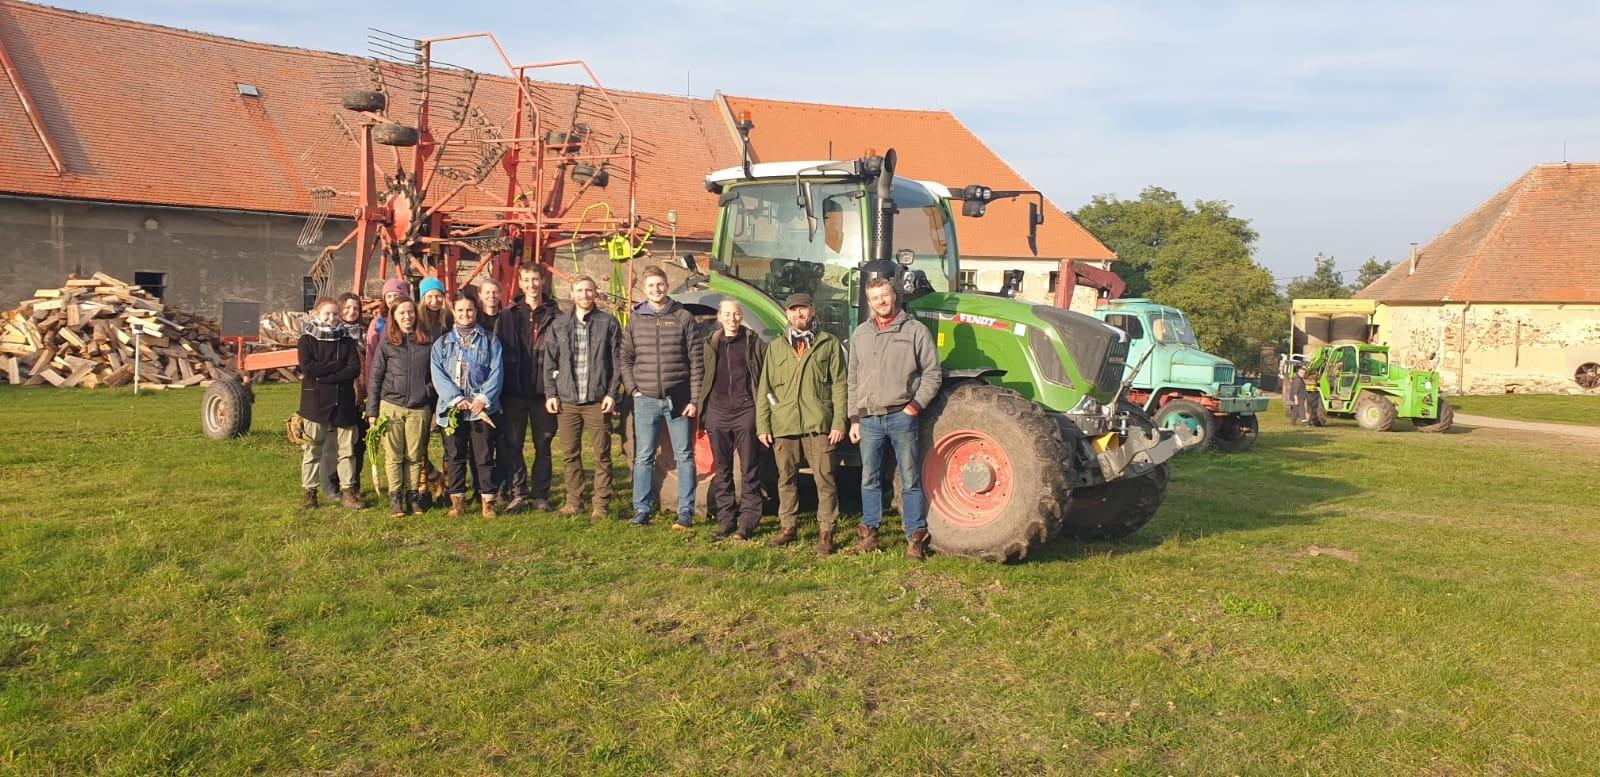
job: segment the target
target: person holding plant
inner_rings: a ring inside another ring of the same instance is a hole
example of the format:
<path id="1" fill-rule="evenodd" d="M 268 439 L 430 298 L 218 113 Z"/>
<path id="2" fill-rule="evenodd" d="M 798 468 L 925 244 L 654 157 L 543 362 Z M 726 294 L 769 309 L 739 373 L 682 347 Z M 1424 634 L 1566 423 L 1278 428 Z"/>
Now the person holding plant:
<path id="1" fill-rule="evenodd" d="M 503 380 L 503 358 L 499 340 L 477 323 L 477 302 L 470 296 L 458 290 L 450 299 L 454 325 L 433 344 L 431 351 L 431 375 L 436 394 L 435 421 L 444 431 L 445 465 L 451 517 L 459 517 L 464 512 L 467 489 L 467 466 L 470 459 L 476 475 L 483 518 L 495 518 L 494 498 L 498 490 L 495 461 L 497 442 L 496 428 L 502 423 L 500 397 Z"/>
<path id="2" fill-rule="evenodd" d="M 427 447 L 429 409 L 435 400 L 431 380 L 431 342 L 419 326 L 417 304 L 407 299 L 402 299 L 394 306 L 381 343 L 374 357 L 370 375 L 371 388 L 367 402 L 367 416 L 371 427 L 380 429 L 386 475 L 390 493 L 390 516 L 402 517 L 410 512 L 421 513 L 424 508 L 412 486 L 420 480 Z"/>

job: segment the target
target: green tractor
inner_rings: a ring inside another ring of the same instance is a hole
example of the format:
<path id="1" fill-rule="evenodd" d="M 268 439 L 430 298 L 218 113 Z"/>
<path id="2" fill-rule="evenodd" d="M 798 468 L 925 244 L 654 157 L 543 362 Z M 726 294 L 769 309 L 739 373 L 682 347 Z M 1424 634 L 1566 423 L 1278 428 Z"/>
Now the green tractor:
<path id="1" fill-rule="evenodd" d="M 852 160 L 750 164 L 713 172 L 705 184 L 719 199 L 719 215 L 709 268 L 698 268 L 675 298 L 699 312 L 711 312 L 722 299 L 738 299 L 746 309 L 746 323 L 767 339 L 786 331 L 781 299 L 801 291 L 814 297 L 819 327 L 845 340 L 868 312 L 864 286 L 877 277 L 892 279 L 903 305 L 933 332 L 946 375 L 940 395 L 921 416 L 924 484 L 932 546 L 939 553 L 1015 562 L 1059 534 L 1113 539 L 1132 533 L 1148 522 L 1165 499 L 1171 460 L 1190 436 L 1156 427 L 1142 409 L 1126 401 L 1123 375 L 1129 342 L 1122 332 L 1086 315 L 994 294 L 958 293 L 960 268 L 952 202 L 967 216 L 982 216 L 993 199 L 1038 195 L 1030 211 L 1030 232 L 1043 222 L 1043 198 L 1037 192 L 997 191 L 975 185 L 958 189 L 896 176 L 894 151 Z M 859 467 L 859 451 L 847 446 L 840 452 L 845 465 Z"/>
<path id="2" fill-rule="evenodd" d="M 1361 428 L 1371 431 L 1389 431 L 1398 417 L 1409 419 L 1417 431 L 1437 433 L 1447 431 L 1453 425 L 1454 411 L 1440 392 L 1438 372 L 1405 368 L 1390 364 L 1389 346 L 1362 344 L 1323 345 L 1311 352 L 1303 364 L 1306 370 L 1308 391 L 1311 395 L 1312 420 L 1318 425 L 1328 416 L 1345 418 L 1353 417 Z"/>

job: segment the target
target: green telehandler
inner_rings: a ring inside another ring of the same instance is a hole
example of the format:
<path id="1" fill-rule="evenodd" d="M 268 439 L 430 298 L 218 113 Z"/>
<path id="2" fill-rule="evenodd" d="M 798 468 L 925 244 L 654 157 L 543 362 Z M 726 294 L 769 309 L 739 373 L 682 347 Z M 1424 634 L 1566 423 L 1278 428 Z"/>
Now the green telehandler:
<path id="1" fill-rule="evenodd" d="M 1371 431 L 1389 431 L 1398 418 L 1409 419 L 1416 430 L 1435 433 L 1447 431 L 1453 426 L 1454 411 L 1440 392 L 1439 376 L 1436 372 L 1404 368 L 1390 364 L 1388 346 L 1364 344 L 1321 345 L 1304 361 L 1314 423 L 1329 417 L 1354 418 L 1361 428 Z"/>

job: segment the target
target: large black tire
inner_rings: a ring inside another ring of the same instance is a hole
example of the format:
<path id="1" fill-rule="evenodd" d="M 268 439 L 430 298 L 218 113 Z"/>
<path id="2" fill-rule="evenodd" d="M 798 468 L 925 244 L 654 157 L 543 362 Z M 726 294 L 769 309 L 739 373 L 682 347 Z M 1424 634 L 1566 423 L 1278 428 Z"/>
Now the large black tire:
<path id="1" fill-rule="evenodd" d="M 387 101 L 384 93 L 379 91 L 354 89 L 346 91 L 341 95 L 341 106 L 347 110 L 359 112 L 381 112 L 385 110 Z"/>
<path id="2" fill-rule="evenodd" d="M 1453 425 L 1454 411 L 1447 401 L 1441 398 L 1437 418 L 1433 420 L 1418 418 L 1412 418 L 1412 424 L 1416 431 L 1427 433 L 1440 433 L 1448 431 Z"/>
<path id="3" fill-rule="evenodd" d="M 1153 422 L 1160 428 L 1173 428 L 1179 424 L 1190 427 L 1199 437 L 1199 441 L 1183 449 L 1184 452 L 1202 452 L 1208 450 L 1215 443 L 1217 430 L 1217 420 L 1210 410 L 1191 400 L 1178 398 L 1167 401 L 1157 411 Z"/>
<path id="4" fill-rule="evenodd" d="M 1218 426 L 1215 442 L 1216 449 L 1230 453 L 1242 453 L 1251 449 L 1259 435 L 1259 422 L 1256 416 L 1252 415 L 1235 415 L 1224 418 Z"/>
<path id="5" fill-rule="evenodd" d="M 417 145 L 420 139 L 420 134 L 416 128 L 404 125 L 389 123 L 382 123 L 373 127 L 372 134 L 374 142 L 381 145 L 396 147 L 412 147 Z"/>
<path id="6" fill-rule="evenodd" d="M 921 444 L 930 546 L 939 553 L 1000 562 L 1019 561 L 1056 534 L 1067 509 L 1070 493 L 1068 471 L 1070 459 L 1057 427 L 1039 406 L 1010 390 L 977 381 L 965 381 L 940 394 L 921 415 Z"/>
<path id="7" fill-rule="evenodd" d="M 212 439 L 230 439 L 247 434 L 251 426 L 253 396 L 249 388 L 239 381 L 231 378 L 218 378 L 207 388 L 202 401 L 202 427 L 204 435 Z"/>
<path id="8" fill-rule="evenodd" d="M 1397 410 L 1394 404 L 1383 396 L 1371 391 L 1364 391 L 1358 399 L 1355 408 L 1355 418 L 1361 428 L 1368 431 L 1385 432 L 1391 429 L 1397 417 Z"/>
<path id="9" fill-rule="evenodd" d="M 1328 417 L 1325 405 L 1318 391 L 1308 391 L 1309 403 L 1308 407 L 1310 424 L 1315 427 L 1323 427 L 1327 425 Z"/>
<path id="10" fill-rule="evenodd" d="M 1062 531 L 1069 536 L 1082 539 L 1117 539 L 1130 535 L 1148 523 L 1164 501 L 1170 478 L 1171 462 L 1163 462 L 1145 474 L 1073 490 Z M 1155 428 L 1155 424 L 1141 408 L 1124 402 L 1120 407 L 1130 413 L 1130 423 L 1144 429 Z"/>

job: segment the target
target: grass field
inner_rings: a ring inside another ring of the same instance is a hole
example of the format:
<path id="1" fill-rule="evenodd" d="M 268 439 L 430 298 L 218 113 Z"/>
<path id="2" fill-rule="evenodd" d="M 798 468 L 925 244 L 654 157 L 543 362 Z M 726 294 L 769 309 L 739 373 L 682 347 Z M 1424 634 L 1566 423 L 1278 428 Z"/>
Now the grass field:
<path id="1" fill-rule="evenodd" d="M 1447 399 L 1458 412 L 1526 421 L 1563 423 L 1587 425 L 1600 425 L 1600 395 L 1546 395 L 1508 394 L 1510 395 L 1452 396 Z"/>
<path id="2" fill-rule="evenodd" d="M 295 456 L 280 432 L 296 389 L 263 388 L 253 435 L 223 444 L 198 435 L 199 392 L 148 394 L 0 389 L 0 603 L 0 774 L 296 773 L 837 774 L 1580 774 L 1600 765 L 1600 535 L 1597 449 L 1560 440 L 1551 447 L 1485 429 L 1441 435 L 1359 432 L 1352 423 L 1292 432 L 1273 411 L 1252 454 L 1187 456 L 1177 464 L 1168 506 L 1148 528 L 1120 544 L 1057 544 L 1016 567 L 937 557 L 917 566 L 893 554 L 816 560 L 809 550 L 711 545 L 708 535 L 541 516 L 450 521 L 440 512 L 399 522 L 375 510 L 299 512 Z"/>

